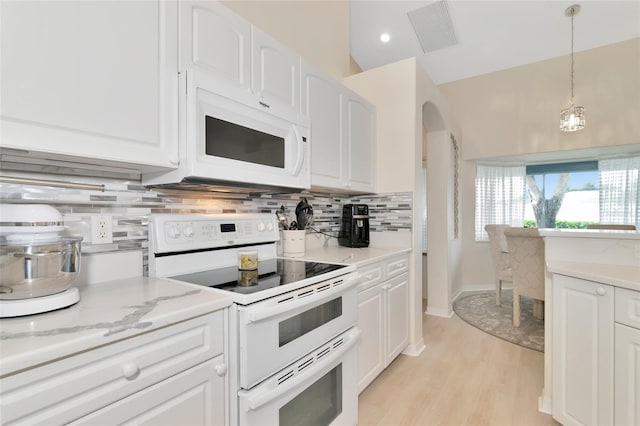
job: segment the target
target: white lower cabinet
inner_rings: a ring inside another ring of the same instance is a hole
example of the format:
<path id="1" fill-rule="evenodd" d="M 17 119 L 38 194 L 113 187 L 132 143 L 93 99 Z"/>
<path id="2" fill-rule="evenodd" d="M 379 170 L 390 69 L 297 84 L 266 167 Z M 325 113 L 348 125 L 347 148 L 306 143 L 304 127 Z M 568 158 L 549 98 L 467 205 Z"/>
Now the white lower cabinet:
<path id="1" fill-rule="evenodd" d="M 553 417 L 564 425 L 640 425 L 640 292 L 625 289 L 587 280 L 555 274 L 553 278 L 553 378 L 552 407 Z"/>
<path id="2" fill-rule="evenodd" d="M 224 364 L 223 356 L 219 356 L 143 390 L 80 419 L 70 424 L 85 425 L 134 424 L 165 425 L 169 426 L 180 425 L 220 425 L 225 424 L 225 412 L 224 408 L 225 394 L 225 383 L 224 376 L 220 377 L 219 366 Z"/>
<path id="3" fill-rule="evenodd" d="M 560 275 L 553 276 L 553 417 L 564 425 L 613 425 L 613 358 L 614 288 L 603 284 Z"/>
<path id="4" fill-rule="evenodd" d="M 225 321 L 223 310 L 110 344 L 12 375 L 0 379 L 0 410 L 2 425 L 23 424 L 103 424 L 139 423 L 176 425 L 181 424 L 197 425 L 224 424 L 227 418 L 228 387 L 227 368 L 224 352 Z"/>
<path id="5" fill-rule="evenodd" d="M 615 323 L 615 409 L 614 416 L 616 425 L 640 425 L 640 329 L 636 329 L 628 326 Z"/>
<path id="6" fill-rule="evenodd" d="M 361 331 L 361 337 L 358 348 L 358 391 L 362 392 L 404 349 L 408 343 L 408 326 L 409 322 L 408 311 L 408 256 L 399 257 L 367 266 L 360 271 L 361 283 L 359 287 L 358 302 L 359 311 L 358 316 L 358 325 Z"/>

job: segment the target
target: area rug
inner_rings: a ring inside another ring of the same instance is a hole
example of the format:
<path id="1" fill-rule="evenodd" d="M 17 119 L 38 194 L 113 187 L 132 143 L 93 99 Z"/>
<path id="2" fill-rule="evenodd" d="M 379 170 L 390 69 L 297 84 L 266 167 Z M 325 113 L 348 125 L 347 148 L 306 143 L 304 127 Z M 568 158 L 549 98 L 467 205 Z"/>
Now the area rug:
<path id="1" fill-rule="evenodd" d="M 472 292 L 466 293 L 457 298 L 453 305 L 454 312 L 467 323 L 487 333 L 518 345 L 538 351 L 544 352 L 544 321 L 535 318 L 533 314 L 533 302 L 530 298 L 521 297 L 521 322 L 520 327 L 514 327 L 512 321 L 512 307 L 513 299 L 511 290 L 503 290 L 501 306 L 495 306 L 495 291 Z"/>

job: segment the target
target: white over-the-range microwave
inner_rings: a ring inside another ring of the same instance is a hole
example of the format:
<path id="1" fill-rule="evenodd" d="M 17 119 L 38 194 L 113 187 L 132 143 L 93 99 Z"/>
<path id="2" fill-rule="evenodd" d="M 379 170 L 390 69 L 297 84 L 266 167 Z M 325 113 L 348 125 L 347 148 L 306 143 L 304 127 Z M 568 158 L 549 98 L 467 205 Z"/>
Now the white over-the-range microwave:
<path id="1" fill-rule="evenodd" d="M 255 107 L 255 97 L 249 92 L 223 85 L 202 71 L 189 70 L 180 74 L 179 129 L 179 164 L 176 170 L 144 175 L 142 181 L 143 185 L 177 185 L 183 187 L 207 185 L 220 188 L 223 192 L 227 188 L 246 188 L 250 190 L 266 190 L 287 188 L 297 190 L 310 188 L 310 154 L 309 125 L 301 118 L 296 123 L 273 114 L 266 108 Z"/>

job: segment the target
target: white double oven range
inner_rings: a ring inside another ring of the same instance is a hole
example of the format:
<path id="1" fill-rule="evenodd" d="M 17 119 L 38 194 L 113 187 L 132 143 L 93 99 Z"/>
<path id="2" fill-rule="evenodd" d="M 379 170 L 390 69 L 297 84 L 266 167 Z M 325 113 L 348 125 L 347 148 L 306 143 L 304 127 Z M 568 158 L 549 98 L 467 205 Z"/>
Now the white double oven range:
<path id="1" fill-rule="evenodd" d="M 276 243 L 279 239 L 278 223 L 274 214 L 239 214 L 205 215 L 153 214 L 149 220 L 149 275 L 208 287 L 208 291 L 224 292 L 233 298 L 229 318 L 228 372 L 230 392 L 230 424 L 249 425 L 353 425 L 357 423 L 357 357 L 356 346 L 359 335 L 357 325 L 357 275 L 353 266 L 278 258 Z M 257 251 L 259 262 L 257 271 L 239 271 L 237 254 L 241 250 Z"/>

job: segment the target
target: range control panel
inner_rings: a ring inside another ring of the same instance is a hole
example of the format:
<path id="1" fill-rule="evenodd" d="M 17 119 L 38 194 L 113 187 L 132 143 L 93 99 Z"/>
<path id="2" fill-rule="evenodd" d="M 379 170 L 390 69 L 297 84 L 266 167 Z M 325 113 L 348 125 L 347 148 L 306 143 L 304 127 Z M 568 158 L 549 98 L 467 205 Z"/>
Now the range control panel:
<path id="1" fill-rule="evenodd" d="M 152 214 L 149 218 L 149 230 L 150 248 L 156 253 L 176 252 L 210 248 L 214 248 L 279 241 L 279 232 L 277 220 L 275 214 L 253 214 L 188 215 L 172 214 Z"/>

